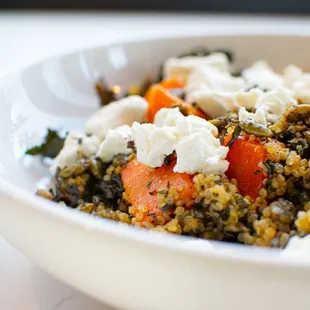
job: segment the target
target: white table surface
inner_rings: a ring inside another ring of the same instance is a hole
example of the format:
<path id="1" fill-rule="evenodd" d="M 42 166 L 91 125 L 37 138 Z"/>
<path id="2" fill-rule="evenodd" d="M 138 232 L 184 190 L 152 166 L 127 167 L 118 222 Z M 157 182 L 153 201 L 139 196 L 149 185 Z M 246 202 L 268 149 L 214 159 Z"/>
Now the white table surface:
<path id="1" fill-rule="evenodd" d="M 275 32 L 310 33 L 310 17 L 268 17 L 208 15 L 199 15 L 155 14 L 137 13 L 125 14 L 107 13 L 70 14 L 66 13 L 58 14 L 37 13 L 29 14 L 0 13 L 0 75 L 2 75 L 45 57 L 86 46 L 119 41 L 126 39 L 185 34 L 198 33 L 202 31 L 220 31 L 224 29 L 231 31 L 247 32 L 250 26 L 259 32 Z M 111 309 L 79 293 L 58 281 L 38 268 L 35 263 L 30 261 L 12 247 L 0 236 L 0 310 L 111 310 Z"/>

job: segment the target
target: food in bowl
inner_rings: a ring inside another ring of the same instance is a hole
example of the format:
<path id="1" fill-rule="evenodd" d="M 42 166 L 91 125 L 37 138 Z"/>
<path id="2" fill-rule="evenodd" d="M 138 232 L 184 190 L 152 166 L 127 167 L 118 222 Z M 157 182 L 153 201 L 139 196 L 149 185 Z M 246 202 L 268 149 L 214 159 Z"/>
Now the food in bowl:
<path id="1" fill-rule="evenodd" d="M 55 158 L 50 169 L 53 176 L 53 188 L 48 191 L 39 188 L 37 194 L 69 207 L 97 216 L 148 229 L 215 240 L 261 246 L 285 248 L 290 240 L 296 241 L 310 233 L 310 104 L 310 75 L 293 65 L 288 65 L 281 74 L 275 72 L 266 61 L 262 60 L 236 74 L 231 71 L 231 54 L 220 52 L 208 53 L 201 50 L 192 54 L 168 59 L 162 67 L 162 77 L 159 81 L 132 88 L 126 96 L 121 96 L 121 89 L 117 84 L 109 90 L 102 80 L 97 83 L 96 88 L 103 106 L 85 123 L 85 133 L 70 132 L 64 139 L 53 130 L 49 130 L 45 142 L 41 145 L 30 149 L 25 153 Z"/>

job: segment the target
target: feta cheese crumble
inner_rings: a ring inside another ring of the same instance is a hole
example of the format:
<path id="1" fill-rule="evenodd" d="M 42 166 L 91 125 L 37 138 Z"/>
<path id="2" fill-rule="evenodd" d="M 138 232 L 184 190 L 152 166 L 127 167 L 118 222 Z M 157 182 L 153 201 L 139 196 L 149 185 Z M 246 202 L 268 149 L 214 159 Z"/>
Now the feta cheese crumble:
<path id="1" fill-rule="evenodd" d="M 266 89 L 271 90 L 283 87 L 284 85 L 283 77 L 280 75 L 274 72 L 270 66 L 266 61 L 262 60 L 255 62 L 253 65 L 242 71 L 242 75 L 246 82 L 248 86 L 252 86 L 256 85 L 258 87 L 262 89 Z"/>
<path id="2" fill-rule="evenodd" d="M 159 110 L 156 114 L 154 120 L 154 124 L 159 127 L 168 126 L 175 126 L 177 131 L 174 133 L 180 136 L 183 136 L 192 133 L 192 132 L 204 130 L 209 131 L 216 137 L 218 133 L 217 127 L 205 120 L 201 118 L 196 116 L 190 115 L 186 117 L 180 112 L 178 108 L 168 109 L 164 108 Z"/>
<path id="3" fill-rule="evenodd" d="M 221 146 L 219 139 L 215 138 L 209 131 L 202 130 L 183 136 L 176 145 L 175 149 L 177 156 L 177 162 L 174 168 L 175 172 L 194 174 L 197 173 L 210 174 L 208 173 L 220 174 L 224 173 L 228 169 L 229 163 L 225 159 L 229 149 L 228 147 Z"/>
<path id="4" fill-rule="evenodd" d="M 163 165 L 165 157 L 173 153 L 176 141 L 176 137 L 173 131 L 173 127 L 158 127 L 153 124 L 140 124 L 136 122 L 132 126 L 132 138 L 135 143 L 136 148 L 137 152 L 137 159 L 139 162 L 151 167 L 159 167 Z"/>
<path id="5" fill-rule="evenodd" d="M 235 77 L 231 75 L 228 71 L 223 71 L 217 68 L 209 66 L 204 66 L 206 67 L 201 67 L 196 69 L 189 75 L 186 83 L 185 90 L 188 97 L 193 91 L 204 90 L 210 91 L 229 92 L 234 92 L 241 89 L 245 88 L 245 82 L 243 78 L 239 77 Z"/>
<path id="6" fill-rule="evenodd" d="M 283 74 L 286 87 L 290 88 L 292 93 L 292 96 L 301 103 L 310 103 L 310 74 L 308 73 L 303 73 L 302 69 L 294 65 L 289 65 L 284 69 L 284 73 Z"/>
<path id="7" fill-rule="evenodd" d="M 137 158 L 139 162 L 152 167 L 159 167 L 163 165 L 165 157 L 171 154 L 175 151 L 177 156 L 177 162 L 174 168 L 174 172 L 185 172 L 190 174 L 201 173 L 211 173 L 220 174 L 225 172 L 228 167 L 228 163 L 225 159 L 229 149 L 221 145 L 219 140 L 214 136 L 218 134 L 217 128 L 207 121 L 195 116 L 183 116 L 177 107 L 173 109 L 162 109 L 155 115 L 155 124 L 144 124 L 134 123 L 132 127 L 133 134 L 132 138 L 137 149 Z"/>
<path id="8" fill-rule="evenodd" d="M 100 145 L 98 150 L 97 155 L 103 162 L 108 162 L 112 160 L 115 155 L 122 154 L 129 154 L 133 151 L 127 147 L 128 140 L 130 141 L 132 134 L 131 128 L 127 125 L 122 125 L 110 130 L 107 133 L 106 137 Z"/>
<path id="9" fill-rule="evenodd" d="M 236 92 L 231 93 L 227 92 L 209 91 L 202 90 L 192 93 L 190 98 L 190 102 L 194 102 L 198 105 L 201 110 L 211 117 L 214 118 L 224 115 L 227 112 L 231 112 L 238 111 L 239 107 L 244 107 L 249 110 L 252 109 L 263 92 L 259 89 L 255 88 L 248 91 L 241 90 Z"/>
<path id="10" fill-rule="evenodd" d="M 123 99 L 114 102 L 102 108 L 87 120 L 85 127 L 86 133 L 95 135 L 102 139 L 105 137 L 109 130 L 124 124 L 131 126 L 134 121 L 141 122 L 145 119 L 146 112 L 148 107 L 147 101 L 143 98 L 139 96 L 130 96 Z"/>
<path id="11" fill-rule="evenodd" d="M 260 107 L 253 113 L 249 112 L 243 107 L 239 109 L 238 116 L 239 121 L 251 120 L 255 121 L 255 122 L 265 126 L 267 125 L 267 121 L 265 111 Z"/>
<path id="12" fill-rule="evenodd" d="M 212 55 L 200 57 L 196 56 L 190 56 L 179 58 L 171 58 L 167 60 L 164 64 L 163 73 L 164 71 L 164 79 L 177 78 L 185 81 L 190 73 L 195 70 L 202 67 L 206 66 L 211 67 L 215 67 L 222 71 L 229 71 L 229 61 L 227 57 L 224 53 L 213 53 Z"/>
<path id="13" fill-rule="evenodd" d="M 60 152 L 55 159 L 50 169 L 53 175 L 56 173 L 57 167 L 62 168 L 75 163 L 81 158 L 85 157 L 89 157 L 95 155 L 98 149 L 100 142 L 99 137 L 92 135 L 93 136 L 88 136 L 81 134 L 69 133 L 64 143 L 64 145 Z"/>
<path id="14" fill-rule="evenodd" d="M 266 116 L 266 119 L 271 122 L 275 122 L 277 120 L 290 108 L 297 105 L 297 103 L 295 99 L 291 97 L 290 93 L 285 89 L 277 89 L 262 94 L 258 100 L 254 107 L 257 109 L 260 109 L 264 111 Z"/>

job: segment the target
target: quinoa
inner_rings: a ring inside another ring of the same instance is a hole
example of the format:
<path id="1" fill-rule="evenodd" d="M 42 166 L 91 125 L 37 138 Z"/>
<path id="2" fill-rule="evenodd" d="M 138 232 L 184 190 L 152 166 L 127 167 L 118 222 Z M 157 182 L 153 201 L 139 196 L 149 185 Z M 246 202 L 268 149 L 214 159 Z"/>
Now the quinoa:
<path id="1" fill-rule="evenodd" d="M 80 159 L 75 163 L 57 170 L 54 177 L 54 188 L 47 191 L 38 189 L 37 195 L 94 216 L 116 221 L 139 228 L 200 238 L 257 246 L 285 248 L 291 237 L 297 235 L 301 237 L 310 233 L 310 106 L 301 104 L 287 110 L 284 115 L 273 123 L 259 124 L 252 120 L 239 121 L 235 110 L 209 121 L 218 129 L 220 142 L 231 150 L 240 138 L 264 148 L 264 153 L 254 173 L 262 179 L 255 195 L 245 195 L 242 183 L 235 178 L 227 175 L 197 173 L 189 177 L 193 187 L 191 196 L 182 195 L 188 189 L 182 185 L 171 185 L 170 181 L 166 182 L 165 175 L 160 181 L 141 177 L 142 187 L 139 183 L 134 190 L 146 191 L 148 200 L 132 201 L 129 189 L 125 186 L 122 173 L 129 164 L 137 160 L 135 141 L 128 141 L 128 146 L 133 152 L 129 155 L 117 155 L 108 163 L 104 163 L 95 156 Z M 103 106 L 110 103 L 118 94 L 108 89 L 102 80 L 97 83 L 96 88 Z M 170 94 L 179 98 L 176 105 L 184 115 L 188 114 L 188 104 L 184 101 L 184 89 L 169 89 Z M 49 149 L 49 142 L 30 150 L 27 154 L 40 152 L 57 156 L 55 152 Z M 166 157 L 163 166 L 168 168 L 177 160 L 174 152 Z M 50 131 L 50 135 L 57 143 L 57 151 L 64 142 L 54 131 Z M 157 168 L 145 167 L 147 173 L 153 174 Z M 145 83 L 140 91 L 144 93 L 151 83 Z M 130 93 L 137 93 L 138 89 L 132 89 Z M 148 201 L 156 202 L 155 206 Z"/>
<path id="2" fill-rule="evenodd" d="M 135 152 L 128 156 L 118 155 L 108 164 L 102 162 L 97 158 L 82 159 L 76 164 L 57 170 L 55 177 L 55 189 L 48 191 L 39 190 L 37 194 L 47 199 L 61 202 L 80 211 L 99 217 L 117 221 L 141 228 L 182 235 L 187 235 L 201 238 L 260 246 L 284 248 L 291 237 L 295 235 L 301 236 L 310 233 L 310 165 L 309 158 L 305 158 L 305 153 L 299 153 L 293 143 L 285 143 L 286 139 L 280 128 L 286 128 L 287 125 L 277 124 L 277 134 L 267 138 L 249 134 L 249 141 L 260 141 L 266 149 L 266 160 L 258 164 L 265 178 L 263 185 L 255 199 L 240 193 L 237 180 L 231 179 L 224 175 L 208 174 L 210 175 L 197 174 L 193 176 L 194 194 L 192 198 L 180 198 L 183 187 L 169 187 L 165 190 L 161 190 L 149 193 L 157 197 L 158 204 L 156 209 L 150 211 L 147 205 L 133 206 L 123 186 L 120 174 L 128 162 L 135 159 Z M 228 134 L 234 134 L 234 141 L 245 132 L 240 130 L 236 130 L 236 120 L 231 121 L 231 115 L 226 115 L 231 123 L 222 116 L 216 123 L 220 125 L 220 133 L 223 137 Z M 287 138 L 291 141 L 301 135 L 299 130 Z M 147 188 L 152 187 L 152 181 L 148 181 Z M 230 146 L 235 142 L 231 141 Z"/>

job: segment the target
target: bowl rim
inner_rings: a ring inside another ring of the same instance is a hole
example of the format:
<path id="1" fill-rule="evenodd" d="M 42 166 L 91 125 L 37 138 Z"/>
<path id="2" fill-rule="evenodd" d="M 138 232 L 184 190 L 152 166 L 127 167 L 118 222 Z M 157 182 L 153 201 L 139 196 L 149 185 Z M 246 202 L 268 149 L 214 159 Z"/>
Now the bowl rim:
<path id="1" fill-rule="evenodd" d="M 216 245 L 216 248 L 202 247 L 200 245 L 188 247 L 184 246 L 184 241 L 189 240 L 204 240 L 198 238 L 166 234 L 145 230 L 129 225 L 124 225 L 112 220 L 97 217 L 89 215 L 71 208 L 65 208 L 16 186 L 4 177 L 0 175 L 0 197 L 4 196 L 11 200 L 19 201 L 24 206 L 31 209 L 40 215 L 50 217 L 54 220 L 57 220 L 85 231 L 90 231 L 101 234 L 105 233 L 117 238 L 133 242 L 141 245 L 165 250 L 176 251 L 181 254 L 185 254 L 193 256 L 200 257 L 219 260 L 227 262 L 241 262 L 245 264 L 269 266 L 273 268 L 305 269 L 310 270 L 310 262 L 307 257 L 287 255 L 281 255 L 282 251 L 278 249 L 262 248 L 236 244 L 232 244 L 220 241 L 208 241 L 212 244 Z M 147 39 L 143 38 L 135 40 L 130 39 L 119 42 L 108 44 L 101 44 L 78 49 L 68 52 L 57 54 L 40 60 L 27 65 L 19 69 L 6 74 L 0 77 L 0 82 L 5 85 L 7 79 L 34 65 L 38 65 L 52 59 L 57 59 L 63 57 L 69 57 L 81 53 L 89 52 L 93 50 L 122 45 L 145 43 L 149 43 L 158 41 L 179 40 L 189 40 L 192 38 L 204 38 L 217 36 L 224 37 L 288 37 L 286 38 L 301 37 L 310 38 L 310 34 L 306 34 L 299 32 L 272 31 L 269 33 L 262 31 L 252 34 L 247 31 L 221 32 L 201 33 L 194 35 L 174 35 Z"/>

